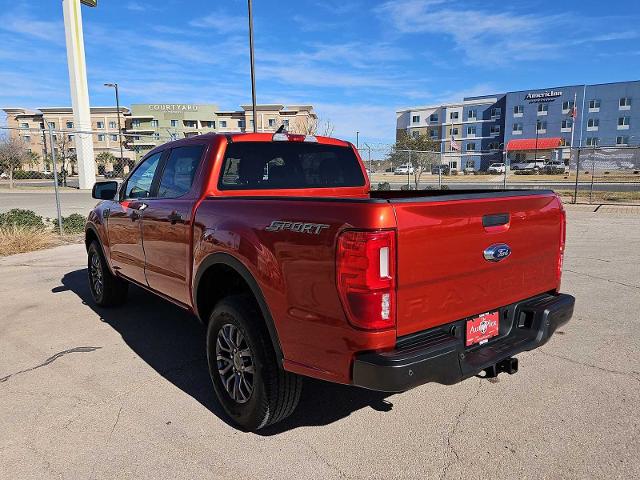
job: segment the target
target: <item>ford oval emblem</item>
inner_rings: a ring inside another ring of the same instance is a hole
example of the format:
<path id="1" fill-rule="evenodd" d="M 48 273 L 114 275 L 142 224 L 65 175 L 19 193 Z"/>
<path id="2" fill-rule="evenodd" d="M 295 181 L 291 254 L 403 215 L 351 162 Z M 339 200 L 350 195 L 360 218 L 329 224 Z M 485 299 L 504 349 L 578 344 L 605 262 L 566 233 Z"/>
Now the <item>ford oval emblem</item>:
<path id="1" fill-rule="evenodd" d="M 498 262 L 510 256 L 511 252 L 510 247 L 506 244 L 493 244 L 485 249 L 483 253 L 485 260 L 492 262 Z"/>

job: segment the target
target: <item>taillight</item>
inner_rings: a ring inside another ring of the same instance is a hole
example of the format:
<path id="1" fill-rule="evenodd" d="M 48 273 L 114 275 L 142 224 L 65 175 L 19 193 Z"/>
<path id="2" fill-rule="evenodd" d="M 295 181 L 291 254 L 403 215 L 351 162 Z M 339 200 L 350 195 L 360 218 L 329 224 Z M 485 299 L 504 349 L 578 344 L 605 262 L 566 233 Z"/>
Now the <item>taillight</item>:
<path id="1" fill-rule="evenodd" d="M 370 330 L 388 329 L 395 326 L 396 305 L 395 284 L 395 231 L 386 230 L 384 231 L 347 231 L 341 234 L 338 240 L 336 264 L 338 289 L 341 300 L 349 321 L 354 327 Z"/>
<path id="2" fill-rule="evenodd" d="M 566 238 L 566 212 L 561 205 L 560 216 L 560 240 L 558 257 L 557 268 L 557 290 L 560 290 L 561 281 L 563 265 L 563 259 L 565 250 Z"/>

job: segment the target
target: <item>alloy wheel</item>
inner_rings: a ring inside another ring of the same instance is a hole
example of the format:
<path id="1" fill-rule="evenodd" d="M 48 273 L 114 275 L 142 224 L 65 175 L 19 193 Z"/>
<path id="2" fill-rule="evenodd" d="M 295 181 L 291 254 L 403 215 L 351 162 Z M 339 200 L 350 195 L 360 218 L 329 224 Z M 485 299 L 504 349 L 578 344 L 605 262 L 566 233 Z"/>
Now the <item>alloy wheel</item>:
<path id="1" fill-rule="evenodd" d="M 244 334 L 240 328 L 231 324 L 224 324 L 217 333 L 216 348 L 216 357 L 218 373 L 225 389 L 232 399 L 239 403 L 246 403 L 250 398 L 253 390 L 255 370 L 252 354 Z"/>

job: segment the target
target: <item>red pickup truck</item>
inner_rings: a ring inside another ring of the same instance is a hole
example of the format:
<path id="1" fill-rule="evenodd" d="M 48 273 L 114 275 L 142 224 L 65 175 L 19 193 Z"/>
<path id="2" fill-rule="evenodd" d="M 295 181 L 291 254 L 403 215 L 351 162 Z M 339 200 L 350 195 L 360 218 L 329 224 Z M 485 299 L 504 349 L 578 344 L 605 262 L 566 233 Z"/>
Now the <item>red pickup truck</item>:
<path id="1" fill-rule="evenodd" d="M 539 347 L 573 314 L 574 297 L 559 293 L 565 238 L 565 214 L 557 194 L 544 190 L 371 191 L 364 166 L 352 144 L 335 139 L 282 133 L 204 135 L 167 143 L 150 151 L 119 186 L 113 180 L 95 184 L 92 195 L 101 201 L 89 215 L 86 230 L 89 285 L 96 304 L 107 307 L 124 303 L 131 282 L 196 314 L 207 328 L 207 354 L 211 378 L 217 397 L 233 422 L 244 430 L 256 430 L 290 416 L 299 400 L 302 375 L 381 391 L 400 392 L 428 382 L 452 384 L 475 375 L 486 376 L 517 372 L 517 353 Z"/>

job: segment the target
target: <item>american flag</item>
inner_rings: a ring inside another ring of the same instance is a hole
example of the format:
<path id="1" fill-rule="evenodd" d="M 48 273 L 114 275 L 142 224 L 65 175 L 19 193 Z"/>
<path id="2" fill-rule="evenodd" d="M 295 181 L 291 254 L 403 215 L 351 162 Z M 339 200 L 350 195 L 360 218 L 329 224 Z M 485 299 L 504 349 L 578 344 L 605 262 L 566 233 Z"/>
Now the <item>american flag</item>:
<path id="1" fill-rule="evenodd" d="M 568 115 L 574 119 L 577 117 L 577 107 L 575 106 L 573 106 L 570 111 Z"/>
<path id="2" fill-rule="evenodd" d="M 451 150 L 458 151 L 460 151 L 460 145 L 457 143 L 452 134 L 451 138 L 450 145 Z"/>

